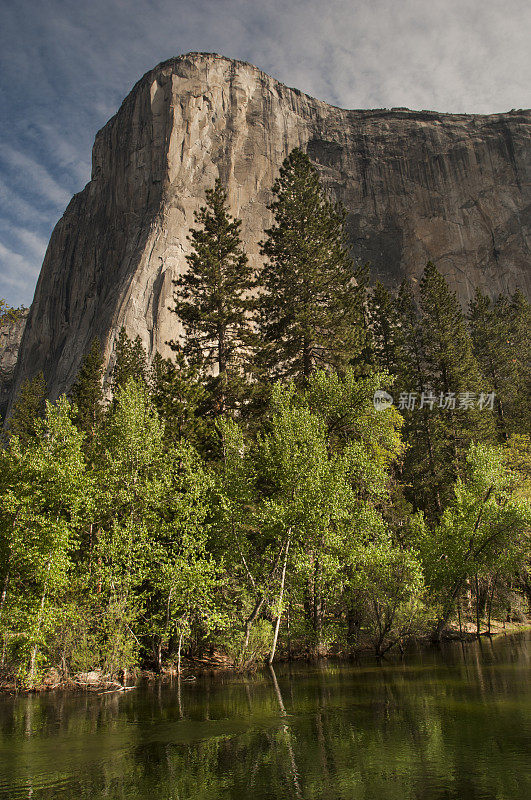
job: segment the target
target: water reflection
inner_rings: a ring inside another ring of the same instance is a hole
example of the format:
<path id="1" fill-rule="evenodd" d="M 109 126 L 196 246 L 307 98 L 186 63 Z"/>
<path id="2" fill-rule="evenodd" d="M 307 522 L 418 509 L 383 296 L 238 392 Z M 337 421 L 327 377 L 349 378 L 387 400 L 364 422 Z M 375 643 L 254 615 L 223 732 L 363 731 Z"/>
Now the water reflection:
<path id="1" fill-rule="evenodd" d="M 529 761 L 531 695 L 528 680 L 531 637 L 522 635 L 413 653 L 396 662 L 347 664 L 283 665 L 254 676 L 222 675 L 200 677 L 195 683 L 154 684 L 126 694 L 93 696 L 61 694 L 0 699 L 0 798 L 163 798 L 185 800 L 265 798 L 392 800 L 449 800 L 504 800 L 531 796 Z"/>

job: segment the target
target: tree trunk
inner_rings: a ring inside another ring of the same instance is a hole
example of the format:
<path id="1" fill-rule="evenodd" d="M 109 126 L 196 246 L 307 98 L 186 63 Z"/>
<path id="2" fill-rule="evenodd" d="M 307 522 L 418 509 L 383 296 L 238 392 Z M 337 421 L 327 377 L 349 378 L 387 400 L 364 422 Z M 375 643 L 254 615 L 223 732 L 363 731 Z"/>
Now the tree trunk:
<path id="1" fill-rule="evenodd" d="M 220 327 L 218 330 L 218 370 L 220 390 L 219 401 L 220 406 L 219 410 L 222 415 L 225 411 L 225 385 L 227 364 L 226 361 L 225 334 L 224 328 Z"/>
<path id="2" fill-rule="evenodd" d="M 323 621 L 325 613 L 325 601 L 323 596 L 322 577 L 322 566 L 318 557 L 315 562 L 314 579 L 314 596 L 313 619 L 313 625 L 315 633 L 316 647 L 316 653 L 320 657 L 322 643 Z M 322 538 L 321 543 L 321 547 L 325 546 Z"/>
<path id="3" fill-rule="evenodd" d="M 179 635 L 178 652 L 178 659 L 177 668 L 178 674 L 180 677 L 181 671 L 181 657 L 182 643 L 183 635 L 181 631 Z"/>
<path id="4" fill-rule="evenodd" d="M 48 576 L 51 568 L 51 556 L 47 564 L 46 573 L 41 600 L 40 609 L 37 621 L 36 636 L 40 633 L 47 589 Z M 38 648 L 36 641 L 32 649 L 30 660 L 30 667 L 28 675 L 28 682 L 29 688 L 33 688 L 35 673 L 36 660 Z"/>
<path id="5" fill-rule="evenodd" d="M 8 569 L 5 576 L 4 581 L 2 592 L 0 599 L 0 617 L 2 614 L 6 598 L 9 581 L 10 574 Z"/>
<path id="6" fill-rule="evenodd" d="M 465 579 L 461 579 L 455 583 L 449 599 L 444 609 L 442 614 L 437 623 L 431 637 L 433 642 L 439 642 L 451 616 L 456 598 L 459 596 Z"/>
<path id="7" fill-rule="evenodd" d="M 492 582 L 490 595 L 488 607 L 488 635 L 491 636 L 491 618 L 493 598 L 495 589 L 497 582 L 497 573 L 496 573 Z"/>
<path id="8" fill-rule="evenodd" d="M 279 601 L 279 609 L 275 627 L 275 629 L 272 647 L 269 657 L 268 664 L 272 665 L 275 653 L 277 643 L 280 624 L 282 613 L 282 605 L 284 590 L 286 572 L 288 555 L 290 543 L 290 537 L 288 537 L 285 550 L 285 554 L 282 574 Z"/>
<path id="9" fill-rule="evenodd" d="M 34 688 L 35 671 L 38 648 L 37 642 L 35 642 L 31 650 L 30 665 L 27 682 L 28 684 L 28 688 Z M 39 635 L 41 625 L 45 602 L 47 584 L 45 584 L 43 591 L 35 635 Z M 48 572 L 50 568 L 50 563 L 48 566 Z"/>
<path id="10" fill-rule="evenodd" d="M 245 622 L 244 629 L 245 635 L 244 639 L 244 643 L 242 651 L 242 658 L 245 653 L 249 644 L 250 632 L 253 624 L 257 618 L 265 601 L 266 597 L 264 592 L 256 601 L 253 610 Z"/>
<path id="11" fill-rule="evenodd" d="M 306 386 L 312 373 L 312 348 L 311 343 L 307 337 L 304 337 L 303 344 L 303 377 L 304 385 Z"/>
<path id="12" fill-rule="evenodd" d="M 477 571 L 475 577 L 476 601 L 476 634 L 478 638 L 480 635 L 480 602 L 479 585 L 479 581 Z"/>
<path id="13" fill-rule="evenodd" d="M 270 581 L 276 573 L 284 548 L 284 545 L 280 549 L 266 582 L 266 589 L 257 597 L 254 608 L 244 624 L 244 642 L 240 658 L 241 663 L 243 663 L 243 658 L 248 646 L 251 628 L 254 622 L 257 618 L 267 597 L 267 589 Z"/>

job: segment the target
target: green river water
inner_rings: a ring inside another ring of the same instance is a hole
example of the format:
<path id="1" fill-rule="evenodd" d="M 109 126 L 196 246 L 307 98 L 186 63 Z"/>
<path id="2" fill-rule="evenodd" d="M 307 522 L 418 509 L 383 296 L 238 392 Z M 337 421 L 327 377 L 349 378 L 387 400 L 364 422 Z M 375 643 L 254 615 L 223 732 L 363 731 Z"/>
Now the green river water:
<path id="1" fill-rule="evenodd" d="M 36 696 L 0 697 L 0 798 L 126 799 L 131 800 L 217 800 L 221 798 L 303 798 L 307 800 L 405 800 L 421 798 L 432 800 L 502 800 L 531 798 L 531 693 L 529 679 L 531 637 L 528 633 L 411 653 L 402 659 L 380 663 L 368 658 L 358 663 L 285 664 L 250 676 L 223 674 L 199 676 L 195 682 L 145 685 L 125 694 L 103 695 L 58 693 Z"/>

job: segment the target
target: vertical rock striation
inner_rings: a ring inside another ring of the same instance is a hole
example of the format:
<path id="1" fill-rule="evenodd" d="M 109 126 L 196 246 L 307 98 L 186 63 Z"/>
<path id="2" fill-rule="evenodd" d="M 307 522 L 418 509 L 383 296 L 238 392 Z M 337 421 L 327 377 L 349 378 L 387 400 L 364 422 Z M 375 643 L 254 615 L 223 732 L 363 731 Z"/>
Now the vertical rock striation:
<path id="1" fill-rule="evenodd" d="M 6 314 L 0 321 L 0 419 L 4 418 L 12 386 L 20 345 L 29 312 L 27 308 L 15 309 L 14 315 Z"/>
<path id="2" fill-rule="evenodd" d="M 242 232 L 251 263 L 260 264 L 258 243 L 271 219 L 267 207 L 271 187 L 285 154 L 298 145 L 308 151 L 330 193 L 348 208 L 348 233 L 355 258 L 371 262 L 374 275 L 393 287 L 406 275 L 416 279 L 429 259 L 442 271 L 465 304 L 477 284 L 493 295 L 520 287 L 530 295 L 530 233 L 531 111 L 521 111 L 485 116 L 414 112 L 406 109 L 351 111 L 333 107 L 282 85 L 253 66 L 211 54 L 188 54 L 158 65 L 137 83 L 117 113 L 95 137 L 91 182 L 71 202 L 52 234 L 21 346 L 15 381 L 15 392 L 25 378 L 43 369 L 53 399 L 69 387 L 92 338 L 98 335 L 111 365 L 116 333 L 123 324 L 131 336 L 140 335 L 149 355 L 168 352 L 167 342 L 181 333 L 178 320 L 171 310 L 174 277 L 186 267 L 187 236 L 195 212 L 218 174 L 226 184 L 233 213 L 243 218 Z"/>

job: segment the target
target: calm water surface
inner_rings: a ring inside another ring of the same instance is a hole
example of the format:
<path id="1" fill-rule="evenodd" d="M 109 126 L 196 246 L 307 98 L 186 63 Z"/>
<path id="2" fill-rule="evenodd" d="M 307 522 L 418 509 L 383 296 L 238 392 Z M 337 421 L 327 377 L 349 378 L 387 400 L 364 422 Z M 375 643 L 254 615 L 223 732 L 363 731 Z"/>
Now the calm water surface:
<path id="1" fill-rule="evenodd" d="M 380 665 L 369 659 L 359 664 L 284 665 L 251 677 L 228 675 L 201 677 L 194 683 L 142 687 L 124 695 L 50 695 L 0 699 L 0 798 L 114 799 L 215 800 L 222 798 L 303 798 L 307 800 L 405 800 L 423 798 L 431 800 L 531 799 L 531 693 L 529 679 L 531 635 L 521 635 L 411 654 L 403 660 Z"/>

